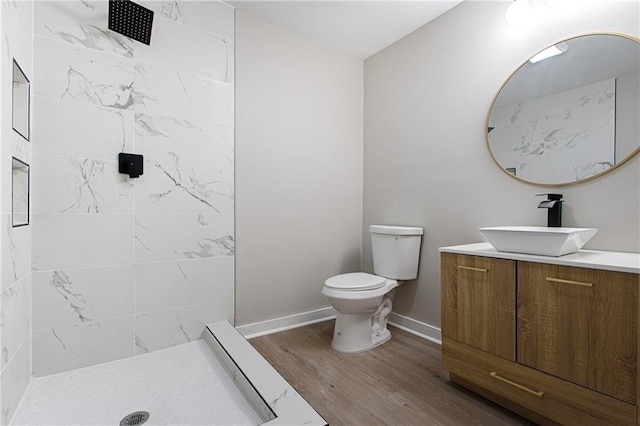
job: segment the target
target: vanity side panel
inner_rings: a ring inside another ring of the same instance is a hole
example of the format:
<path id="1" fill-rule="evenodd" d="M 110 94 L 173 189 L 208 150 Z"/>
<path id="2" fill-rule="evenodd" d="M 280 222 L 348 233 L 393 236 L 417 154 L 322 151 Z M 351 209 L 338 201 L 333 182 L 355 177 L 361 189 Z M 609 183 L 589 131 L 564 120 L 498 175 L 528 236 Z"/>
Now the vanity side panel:
<path id="1" fill-rule="evenodd" d="M 638 275 L 626 273 L 525 262 L 518 262 L 518 340 L 517 359 L 519 363 L 570 381 L 632 404 L 636 404 Z"/>
<path id="2" fill-rule="evenodd" d="M 516 261 L 447 253 L 441 253 L 442 281 L 442 335 L 511 361 L 515 361 L 516 347 L 515 303 Z"/>

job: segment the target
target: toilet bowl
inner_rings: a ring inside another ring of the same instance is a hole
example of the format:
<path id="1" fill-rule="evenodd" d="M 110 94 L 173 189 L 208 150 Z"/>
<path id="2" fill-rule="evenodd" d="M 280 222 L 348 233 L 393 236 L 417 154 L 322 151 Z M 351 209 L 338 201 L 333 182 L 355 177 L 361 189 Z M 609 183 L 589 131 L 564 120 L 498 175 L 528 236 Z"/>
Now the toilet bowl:
<path id="1" fill-rule="evenodd" d="M 417 278 L 417 274 L 421 236 L 423 232 L 422 228 L 381 225 L 372 225 L 370 229 L 372 244 L 374 271 L 376 275 L 362 272 L 348 273 L 334 276 L 326 280 L 322 292 L 336 312 L 336 317 L 332 346 L 336 351 L 349 353 L 366 351 L 384 343 L 392 337 L 387 327 L 387 319 L 391 311 L 396 289 L 405 280 Z"/>
<path id="2" fill-rule="evenodd" d="M 365 273 L 360 272 L 338 275 L 326 280 L 322 293 L 337 312 L 332 347 L 339 352 L 360 352 L 365 351 L 388 341 L 391 336 L 386 326 L 388 316 L 391 311 L 392 300 L 389 296 L 398 285 L 397 281 Z"/>

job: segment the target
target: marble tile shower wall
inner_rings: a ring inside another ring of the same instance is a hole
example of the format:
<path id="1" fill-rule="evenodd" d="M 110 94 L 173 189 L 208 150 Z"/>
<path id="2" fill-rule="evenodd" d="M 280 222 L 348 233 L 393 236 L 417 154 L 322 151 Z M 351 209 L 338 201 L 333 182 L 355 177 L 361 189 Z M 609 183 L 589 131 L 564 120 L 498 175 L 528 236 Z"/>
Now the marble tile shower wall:
<path id="1" fill-rule="evenodd" d="M 40 376 L 149 352 L 199 339 L 206 323 L 233 318 L 234 298 L 234 156 L 233 9 L 221 2 L 163 1 L 138 2 L 155 11 L 150 47 L 107 30 L 107 1 L 77 1 L 36 1 L 34 15 L 34 95 L 33 162 L 32 340 L 33 376 Z M 145 155 L 144 175 L 134 180 L 118 173 L 117 153 L 132 152 Z"/>
<path id="2" fill-rule="evenodd" d="M 31 144 L 12 128 L 12 88 L 13 60 L 15 59 L 29 79 L 33 79 L 32 44 L 32 29 L 33 3 L 29 1 L 15 1 L 1 0 L 0 5 L 0 206 L 0 424 L 6 425 L 12 417 L 30 381 L 31 282 L 31 226 L 12 227 L 11 201 L 12 195 L 12 156 L 28 164 L 32 163 Z"/>

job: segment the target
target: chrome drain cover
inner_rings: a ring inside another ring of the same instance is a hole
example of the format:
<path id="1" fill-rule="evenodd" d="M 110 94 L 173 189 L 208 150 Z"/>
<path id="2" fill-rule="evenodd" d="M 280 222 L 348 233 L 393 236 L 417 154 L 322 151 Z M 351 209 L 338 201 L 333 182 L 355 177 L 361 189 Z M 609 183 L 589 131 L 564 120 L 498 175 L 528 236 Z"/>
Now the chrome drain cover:
<path id="1" fill-rule="evenodd" d="M 120 422 L 120 426 L 136 426 L 140 425 L 144 423 L 149 419 L 150 415 L 147 411 L 139 411 L 130 414 L 124 417 Z"/>

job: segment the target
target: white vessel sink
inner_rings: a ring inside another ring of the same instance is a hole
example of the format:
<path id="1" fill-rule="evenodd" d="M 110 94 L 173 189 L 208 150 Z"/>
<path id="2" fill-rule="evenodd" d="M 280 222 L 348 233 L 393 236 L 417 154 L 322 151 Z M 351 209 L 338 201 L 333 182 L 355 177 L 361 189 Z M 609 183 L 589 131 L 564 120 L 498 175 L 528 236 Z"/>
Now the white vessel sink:
<path id="1" fill-rule="evenodd" d="M 479 228 L 480 232 L 497 251 L 552 256 L 556 257 L 576 252 L 597 233 L 597 228 L 540 227 L 530 226 L 504 226 L 500 227 L 489 227 Z"/>

